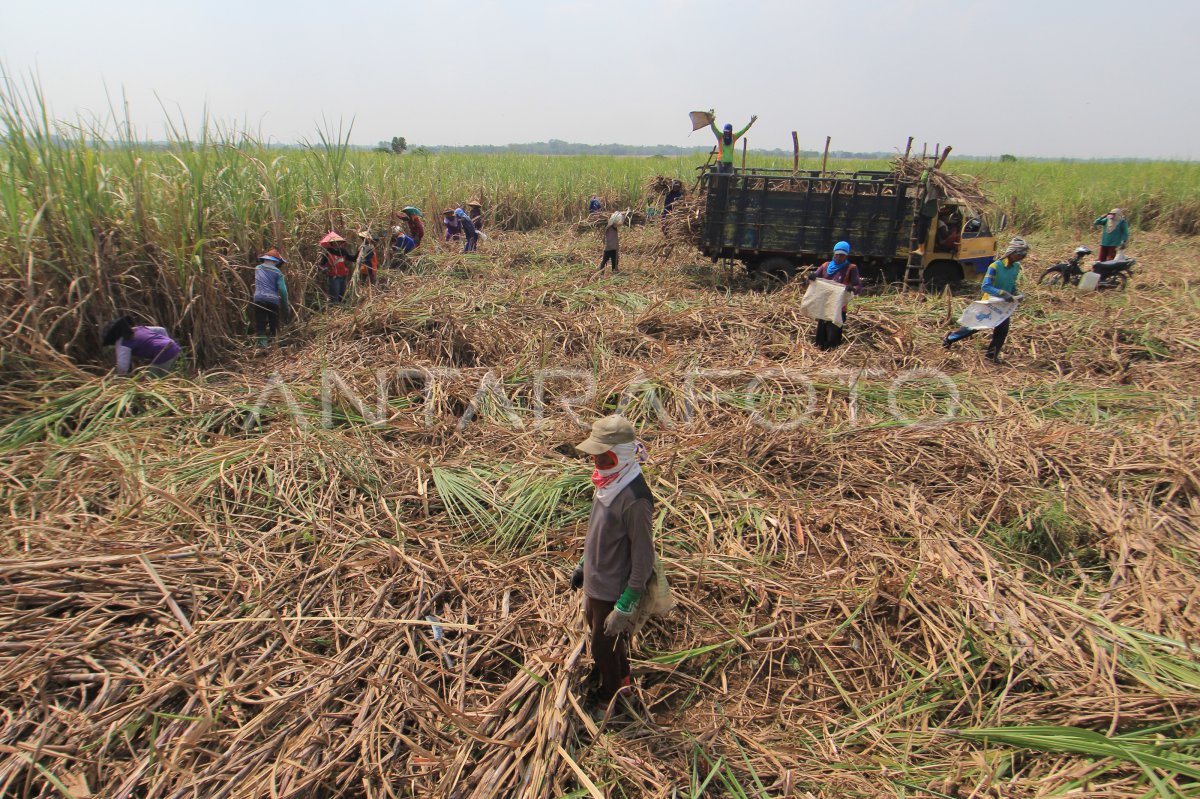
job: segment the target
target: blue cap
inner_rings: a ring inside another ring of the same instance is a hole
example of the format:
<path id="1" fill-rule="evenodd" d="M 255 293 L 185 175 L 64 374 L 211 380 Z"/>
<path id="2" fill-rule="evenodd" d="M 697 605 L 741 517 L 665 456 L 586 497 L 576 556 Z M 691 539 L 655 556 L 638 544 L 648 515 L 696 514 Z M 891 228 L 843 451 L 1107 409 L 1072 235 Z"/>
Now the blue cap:
<path id="1" fill-rule="evenodd" d="M 851 250 L 850 244 L 845 241 L 841 241 L 834 245 L 833 252 L 836 253 L 840 252 L 842 253 L 849 254 Z"/>
<path id="2" fill-rule="evenodd" d="M 734 129 L 733 128 L 732 124 L 728 123 L 724 125 L 724 130 L 728 131 L 732 131 Z"/>

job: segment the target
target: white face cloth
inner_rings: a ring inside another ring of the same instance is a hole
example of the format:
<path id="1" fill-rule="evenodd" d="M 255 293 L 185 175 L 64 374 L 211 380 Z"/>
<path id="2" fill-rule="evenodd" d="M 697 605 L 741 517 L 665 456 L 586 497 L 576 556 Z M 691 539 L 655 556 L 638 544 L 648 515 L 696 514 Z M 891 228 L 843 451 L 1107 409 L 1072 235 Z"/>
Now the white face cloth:
<path id="1" fill-rule="evenodd" d="M 1106 223 L 1106 232 L 1109 233 L 1115 232 L 1121 221 L 1125 220 L 1121 208 L 1113 208 L 1110 213 L 1111 215 Z"/>
<path id="2" fill-rule="evenodd" d="M 618 461 L 615 467 L 603 470 L 595 469 L 591 478 L 596 486 L 595 498 L 607 508 L 619 493 L 642 472 L 639 454 L 639 445 L 635 442 L 628 443 L 615 445 L 610 452 L 616 456 Z"/>

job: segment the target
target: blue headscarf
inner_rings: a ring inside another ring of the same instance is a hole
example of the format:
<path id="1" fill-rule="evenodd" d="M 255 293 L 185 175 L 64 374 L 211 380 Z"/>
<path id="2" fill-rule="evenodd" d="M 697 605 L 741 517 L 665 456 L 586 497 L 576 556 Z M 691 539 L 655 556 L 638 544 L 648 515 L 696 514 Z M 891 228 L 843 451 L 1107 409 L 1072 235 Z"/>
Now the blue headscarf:
<path id="1" fill-rule="evenodd" d="M 465 211 L 461 208 L 456 208 L 454 212 L 455 216 L 461 219 L 465 219 L 469 217 L 468 216 Z"/>
<path id="2" fill-rule="evenodd" d="M 840 265 L 832 258 L 828 263 L 826 270 L 826 277 L 832 277 L 849 265 L 850 244 L 845 241 L 840 241 L 833 247 L 833 254 L 844 253 L 847 257 Z"/>

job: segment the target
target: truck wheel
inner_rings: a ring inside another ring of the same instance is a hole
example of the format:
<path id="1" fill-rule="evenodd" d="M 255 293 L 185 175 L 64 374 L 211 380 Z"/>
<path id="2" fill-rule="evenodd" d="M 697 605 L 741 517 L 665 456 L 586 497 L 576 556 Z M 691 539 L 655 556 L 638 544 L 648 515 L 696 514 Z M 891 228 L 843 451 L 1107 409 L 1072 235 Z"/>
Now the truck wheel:
<path id="1" fill-rule="evenodd" d="M 786 283 L 796 275 L 797 265 L 789 259 L 784 257 L 772 257 L 764 260 L 758 264 L 757 271 L 764 276 L 779 283 Z"/>
<path id="2" fill-rule="evenodd" d="M 923 275 L 924 282 L 930 289 L 941 289 L 948 285 L 963 281 L 963 273 L 961 265 L 954 261 L 946 259 L 932 261 L 925 269 Z"/>

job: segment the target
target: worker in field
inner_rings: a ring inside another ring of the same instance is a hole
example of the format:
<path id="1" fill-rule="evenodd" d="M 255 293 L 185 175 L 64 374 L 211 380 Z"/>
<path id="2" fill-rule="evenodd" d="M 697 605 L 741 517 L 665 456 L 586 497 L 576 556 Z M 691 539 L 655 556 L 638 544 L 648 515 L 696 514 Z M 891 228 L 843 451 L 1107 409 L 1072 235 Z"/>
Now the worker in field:
<path id="1" fill-rule="evenodd" d="M 425 230 L 423 220 L 423 216 L 419 208 L 412 206 L 406 206 L 398 216 L 399 220 L 404 222 L 408 228 L 409 235 L 414 241 L 413 249 L 419 246 L 425 234 Z"/>
<path id="2" fill-rule="evenodd" d="M 467 208 L 470 219 L 477 233 L 483 230 L 483 218 L 482 205 L 481 201 L 477 199 L 473 199 L 467 203 Z"/>
<path id="3" fill-rule="evenodd" d="M 597 194 L 593 194 L 589 200 L 588 205 L 588 214 L 601 212 L 603 205 Z"/>
<path id="4" fill-rule="evenodd" d="M 478 238 L 478 232 L 475 225 L 464 209 L 459 208 L 455 210 L 455 214 L 461 226 L 465 240 L 463 253 L 468 253 L 476 250 Z"/>
<path id="5" fill-rule="evenodd" d="M 1129 235 L 1128 225 L 1121 208 L 1113 208 L 1110 212 L 1097 218 L 1093 223 L 1094 227 L 1103 226 L 1098 259 L 1102 261 L 1112 260 L 1116 257 L 1118 250 L 1124 249 L 1128 241 Z"/>
<path id="6" fill-rule="evenodd" d="M 365 284 L 373 285 L 377 282 L 378 255 L 376 248 L 379 236 L 367 230 L 357 232 L 361 239 L 357 259 L 359 266 L 361 279 Z"/>
<path id="7" fill-rule="evenodd" d="M 812 279 L 821 278 L 839 283 L 845 287 L 842 311 L 843 323 L 840 327 L 835 322 L 822 319 L 817 321 L 814 342 L 819 349 L 830 350 L 842 345 L 843 333 L 850 295 L 860 293 L 863 283 L 857 265 L 850 262 L 851 247 L 847 241 L 841 241 L 834 245 L 831 260 L 824 263 L 813 272 Z"/>
<path id="8" fill-rule="evenodd" d="M 403 257 L 414 250 L 417 245 L 416 240 L 405 232 L 405 228 L 400 225 L 394 225 L 392 229 L 392 234 L 390 247 L 393 258 L 399 260 L 394 260 L 393 264 L 403 261 Z"/>
<path id="9" fill-rule="evenodd" d="M 666 232 L 667 219 L 675 205 L 683 196 L 683 187 L 681 181 L 673 179 L 670 188 L 664 198 L 660 224 L 663 231 Z"/>
<path id="10" fill-rule="evenodd" d="M 162 327 L 134 325 L 132 317 L 125 315 L 111 322 L 102 333 L 103 346 L 115 346 L 116 370 L 119 375 L 129 375 L 135 364 L 145 364 L 148 371 L 156 376 L 163 376 L 171 370 L 181 353 L 181 348 Z"/>
<path id="11" fill-rule="evenodd" d="M 674 206 L 683 196 L 683 187 L 680 180 L 673 180 L 670 188 L 665 196 L 663 206 L 663 215 L 666 216 Z"/>
<path id="12" fill-rule="evenodd" d="M 624 220 L 624 216 L 620 211 L 611 215 L 602 233 L 603 249 L 602 261 L 597 272 L 603 272 L 604 268 L 611 263 L 611 269 L 614 274 L 618 272 L 618 258 L 619 240 L 618 227 Z"/>
<path id="13" fill-rule="evenodd" d="M 277 335 L 282 314 L 287 310 L 289 303 L 286 281 L 281 268 L 286 262 L 275 248 L 259 256 L 255 271 L 255 279 L 252 308 L 258 347 L 266 347 L 271 339 Z"/>
<path id="14" fill-rule="evenodd" d="M 711 109 L 708 113 L 710 118 L 710 127 L 717 139 L 718 145 L 717 172 L 731 175 L 734 171 L 734 158 L 737 141 L 747 132 L 757 119 L 756 115 L 752 116 L 749 123 L 742 129 L 735 133 L 731 124 L 727 124 L 719 131 L 715 124 L 715 111 Z"/>
<path id="15" fill-rule="evenodd" d="M 1010 303 L 1015 299 L 1020 299 L 1016 295 L 1021 262 L 1029 253 L 1029 246 L 1021 237 L 1015 237 L 1010 243 L 1002 255 L 988 267 L 982 286 L 984 300 L 994 297 Z M 1001 363 L 1000 352 L 1008 335 L 1012 312 L 1017 307 L 1013 304 L 1005 308 L 998 308 L 996 314 L 1008 313 L 1001 322 L 992 327 L 992 337 L 986 351 L 986 356 L 992 363 Z M 952 344 L 975 334 L 978 330 L 974 328 L 962 327 L 944 337 L 943 346 L 948 349 Z"/>
<path id="16" fill-rule="evenodd" d="M 348 249 L 345 238 L 334 231 L 330 231 L 318 242 L 321 252 L 318 265 L 326 275 L 329 298 L 332 303 L 340 304 L 343 300 L 351 265 L 355 262 L 355 254 Z"/>
<path id="17" fill-rule="evenodd" d="M 623 688 L 630 685 L 629 638 L 637 626 L 639 605 L 646 598 L 655 567 L 655 549 L 652 537 L 654 500 L 641 471 L 646 449 L 636 441 L 633 425 L 621 415 L 612 415 L 595 421 L 590 436 L 576 447 L 592 457 L 595 468 L 592 475 L 595 492 L 581 560 L 570 580 L 572 590 L 584 589 L 584 614 L 590 630 L 590 648 L 594 664 L 590 680 L 595 686 L 589 699 L 593 703 L 607 703 Z"/>
<path id="18" fill-rule="evenodd" d="M 443 211 L 443 215 L 442 219 L 445 231 L 445 242 L 457 240 L 462 236 L 462 227 L 457 217 L 453 208 L 448 208 Z"/>

